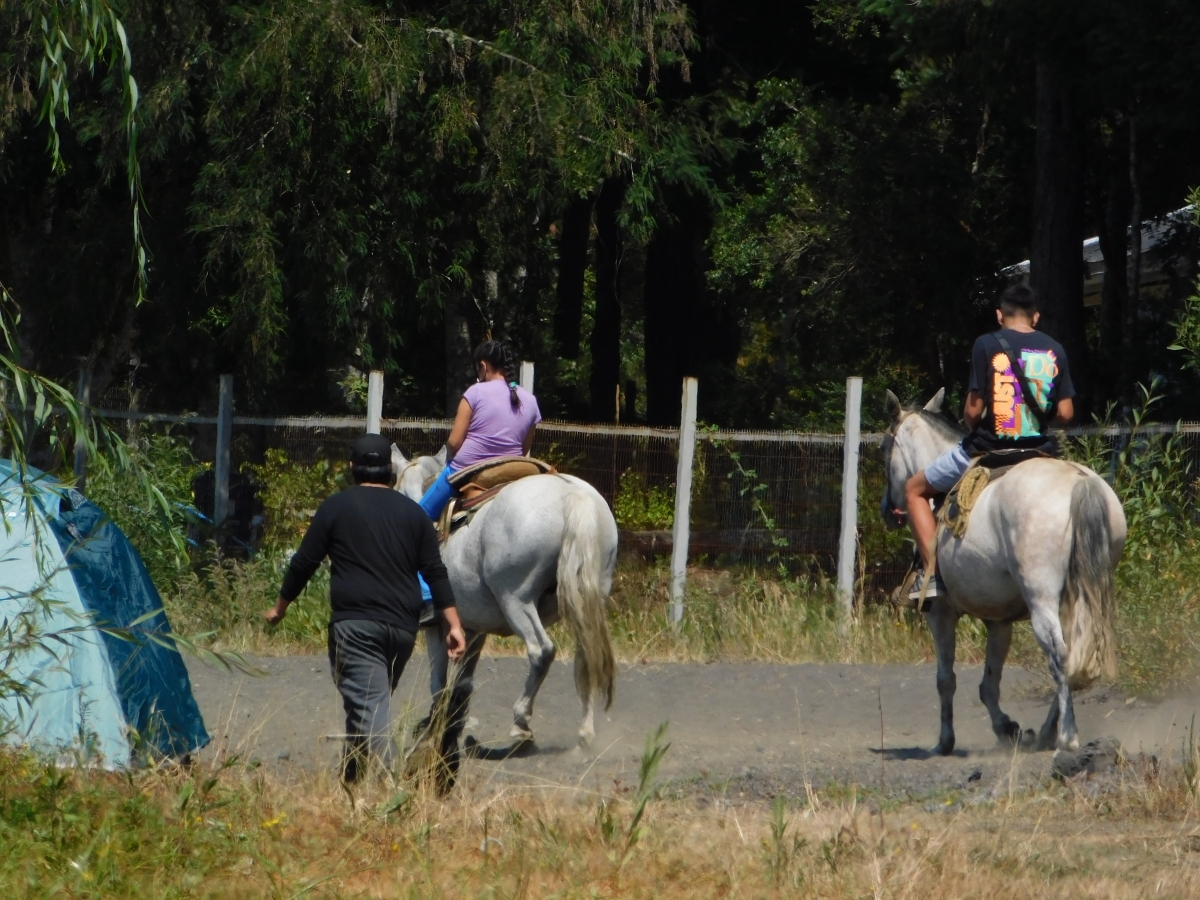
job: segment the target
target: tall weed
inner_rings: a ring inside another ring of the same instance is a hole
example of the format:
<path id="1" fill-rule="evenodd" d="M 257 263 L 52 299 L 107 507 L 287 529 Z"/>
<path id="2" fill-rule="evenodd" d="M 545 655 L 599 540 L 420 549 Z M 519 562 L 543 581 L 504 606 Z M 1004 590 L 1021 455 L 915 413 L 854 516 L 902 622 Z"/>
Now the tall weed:
<path id="1" fill-rule="evenodd" d="M 1200 649 L 1200 531 L 1193 518 L 1196 485 L 1181 434 L 1154 432 L 1147 427 L 1159 397 L 1154 384 L 1142 388 L 1142 403 L 1130 415 L 1130 435 L 1114 443 L 1103 433 L 1076 438 L 1067 445 L 1067 456 L 1094 469 L 1111 483 L 1124 508 L 1128 529 L 1126 548 L 1116 574 L 1122 687 L 1131 691 L 1161 693 L 1189 684 L 1196 678 Z M 1026 638 L 1017 646 L 1017 657 L 1031 660 L 1041 655 Z M 1114 421 L 1112 407 L 1097 423 L 1109 427 Z"/>

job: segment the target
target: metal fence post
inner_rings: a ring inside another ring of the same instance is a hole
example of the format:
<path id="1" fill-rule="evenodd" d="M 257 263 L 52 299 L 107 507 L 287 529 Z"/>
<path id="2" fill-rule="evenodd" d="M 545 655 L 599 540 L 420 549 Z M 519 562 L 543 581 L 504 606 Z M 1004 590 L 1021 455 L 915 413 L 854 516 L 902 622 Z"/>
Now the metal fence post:
<path id="1" fill-rule="evenodd" d="M 86 440 L 76 440 L 74 448 L 73 473 L 76 480 L 76 488 L 82 492 L 86 490 L 86 481 L 88 454 Z M 88 425 L 90 398 L 90 378 L 86 368 L 81 368 L 79 374 L 76 399 L 79 404 L 82 424 L 86 431 Z"/>
<path id="2" fill-rule="evenodd" d="M 854 613 L 854 598 L 857 534 L 858 483 L 861 433 L 861 412 L 862 378 L 857 376 L 847 378 L 844 436 L 841 519 L 837 573 L 837 587 L 843 616 L 848 622 Z"/>
<path id="3" fill-rule="evenodd" d="M 695 377 L 687 377 L 683 379 L 681 423 L 680 429 L 673 534 L 670 595 L 672 603 L 671 621 L 677 625 L 681 624 L 683 615 L 683 603 L 690 532 L 690 506 L 695 445 L 697 390 L 698 383 Z"/>
<path id="4" fill-rule="evenodd" d="M 367 407 L 367 415 L 366 432 L 372 434 L 381 434 L 382 405 L 383 399 L 384 373 L 380 370 L 373 370 L 369 373 Z"/>
<path id="5" fill-rule="evenodd" d="M 532 394 L 534 391 L 534 363 L 531 361 L 522 361 L 520 364 L 520 372 L 519 383 L 522 388 Z"/>
<path id="6" fill-rule="evenodd" d="M 213 521 L 216 526 L 220 526 L 229 515 L 229 492 L 233 414 L 233 375 L 223 373 L 219 378 L 219 398 L 217 422 L 217 438 L 214 470 L 215 480 L 214 514 Z"/>

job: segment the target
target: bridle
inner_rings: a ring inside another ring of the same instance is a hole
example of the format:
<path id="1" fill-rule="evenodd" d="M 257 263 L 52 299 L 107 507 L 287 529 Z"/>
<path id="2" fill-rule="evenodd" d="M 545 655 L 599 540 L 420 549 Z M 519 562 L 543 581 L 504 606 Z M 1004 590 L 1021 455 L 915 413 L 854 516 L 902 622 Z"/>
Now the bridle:
<path id="1" fill-rule="evenodd" d="M 880 507 L 880 513 L 886 523 L 891 527 L 899 527 L 901 520 L 892 512 L 891 495 L 891 463 L 895 442 L 895 425 L 891 425 L 885 432 L 880 447 L 884 470 L 884 492 Z"/>
<path id="2" fill-rule="evenodd" d="M 413 468 L 420 466 L 420 460 L 425 457 L 417 456 L 408 462 L 400 471 L 396 477 L 397 490 L 402 483 L 408 471 Z M 435 475 L 422 481 L 422 493 L 426 492 L 437 478 Z"/>

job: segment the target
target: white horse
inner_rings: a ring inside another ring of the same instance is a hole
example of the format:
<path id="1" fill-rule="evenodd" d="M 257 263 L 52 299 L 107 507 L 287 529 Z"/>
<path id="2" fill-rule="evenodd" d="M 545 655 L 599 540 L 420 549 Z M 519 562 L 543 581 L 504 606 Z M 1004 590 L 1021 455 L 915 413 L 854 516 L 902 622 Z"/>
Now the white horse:
<path id="1" fill-rule="evenodd" d="M 987 629 L 986 662 L 979 693 L 999 740 L 1042 748 L 1077 749 L 1078 741 L 1071 691 L 1102 677 L 1115 677 L 1116 661 L 1114 569 L 1127 535 L 1122 505 L 1109 485 L 1093 471 L 1064 460 L 1041 458 L 1025 461 L 980 493 L 961 540 L 942 528 L 936 543 L 937 565 L 950 597 L 933 601 L 926 616 L 937 651 L 937 684 L 941 705 L 941 732 L 934 752 L 945 755 L 954 749 L 953 715 L 955 634 L 957 619 L 964 613 L 984 620 Z M 890 390 L 886 399 L 891 422 L 883 448 L 888 483 L 881 511 L 889 525 L 899 525 L 891 510 L 905 510 L 905 482 L 964 437 L 940 412 L 945 392 L 941 391 L 922 409 L 905 409 Z M 999 682 L 1012 637 L 1012 623 L 1029 617 L 1036 640 L 1046 654 L 1057 696 L 1036 740 L 999 709 Z"/>
<path id="2" fill-rule="evenodd" d="M 585 744 L 594 738 L 594 704 L 597 694 L 604 695 L 607 709 L 613 698 L 615 662 L 605 613 L 617 557 L 618 537 L 616 522 L 603 497 L 590 484 L 566 474 L 528 476 L 505 487 L 497 496 L 480 507 L 469 523 L 454 530 L 441 549 L 469 646 L 452 699 L 451 725 L 445 751 L 454 755 L 470 695 L 474 671 L 487 634 L 519 636 L 525 643 L 530 668 L 523 692 L 513 707 L 514 721 L 511 736 L 523 743 L 534 738 L 529 723 L 535 697 L 557 653 L 545 627 L 565 615 L 576 640 L 574 679 L 583 707 L 583 719 L 579 734 Z M 396 490 L 418 501 L 445 465 L 445 452 L 407 460 L 393 444 L 392 455 L 397 477 Z M 432 675 L 431 686 L 435 695 L 446 685 L 448 660 L 439 629 L 425 629 Z"/>

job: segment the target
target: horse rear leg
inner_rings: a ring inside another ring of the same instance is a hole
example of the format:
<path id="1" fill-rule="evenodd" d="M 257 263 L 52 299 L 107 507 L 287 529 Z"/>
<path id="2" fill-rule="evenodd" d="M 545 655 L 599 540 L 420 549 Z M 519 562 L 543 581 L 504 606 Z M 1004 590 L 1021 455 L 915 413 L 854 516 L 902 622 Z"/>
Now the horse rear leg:
<path id="1" fill-rule="evenodd" d="M 1021 735 L 1020 726 L 1002 711 L 999 704 L 1001 673 L 1010 648 L 1012 635 L 1012 623 L 985 622 L 987 630 L 987 640 L 984 675 L 979 688 L 979 697 L 990 715 L 993 730 L 998 740 L 1013 745 L 1018 744 Z"/>
<path id="2" fill-rule="evenodd" d="M 519 615 L 510 616 L 509 620 L 516 634 L 526 642 L 529 669 L 523 692 L 514 705 L 514 725 L 509 735 L 524 741 L 532 741 L 533 735 L 528 719 L 532 713 L 534 700 L 549 671 L 556 654 L 556 648 L 546 631 L 532 604 L 524 604 Z"/>
<path id="3" fill-rule="evenodd" d="M 1036 748 L 1040 750 L 1059 748 L 1073 750 L 1078 748 L 1078 738 L 1073 708 L 1072 694 L 1066 674 L 1067 651 L 1059 618 L 1059 591 L 1042 598 L 1035 597 L 1029 604 L 1032 628 L 1036 639 L 1046 655 L 1052 677 L 1056 686 L 1056 695 L 1046 720 L 1037 737 Z"/>
<path id="4" fill-rule="evenodd" d="M 937 686 L 941 709 L 941 724 L 939 740 L 932 752 L 941 755 L 948 755 L 954 750 L 955 740 L 953 725 L 953 700 L 956 687 L 956 677 L 954 673 L 956 626 L 960 613 L 944 602 L 935 600 L 925 615 L 933 638 L 937 660 Z"/>

